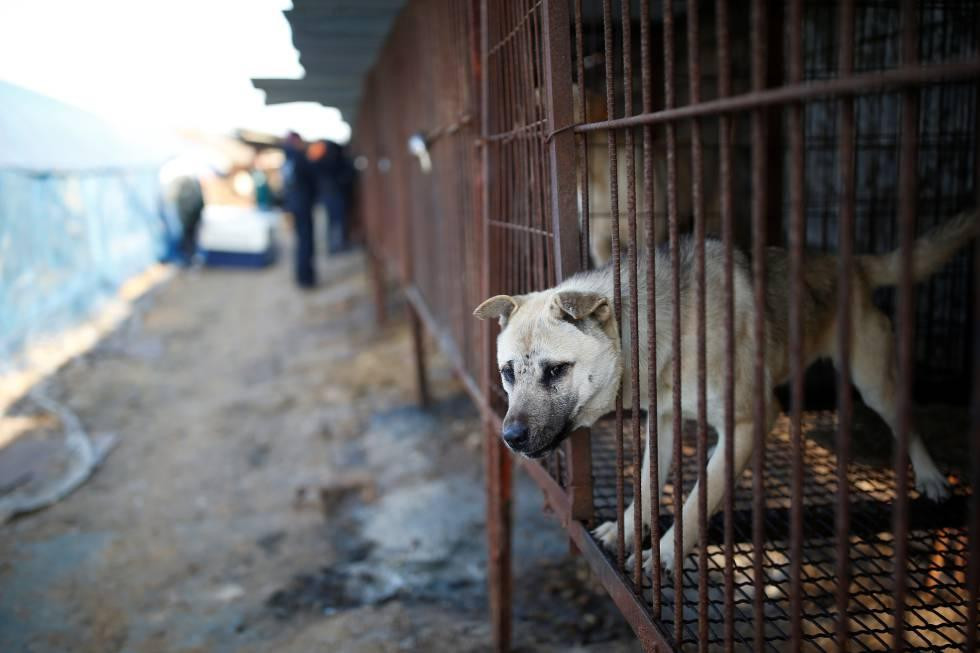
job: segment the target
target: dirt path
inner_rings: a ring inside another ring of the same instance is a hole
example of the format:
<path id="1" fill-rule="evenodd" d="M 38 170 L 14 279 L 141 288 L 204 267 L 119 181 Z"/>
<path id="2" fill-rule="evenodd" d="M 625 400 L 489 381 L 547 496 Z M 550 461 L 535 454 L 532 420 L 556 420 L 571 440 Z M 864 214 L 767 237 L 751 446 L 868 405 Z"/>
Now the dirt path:
<path id="1" fill-rule="evenodd" d="M 291 288 L 286 264 L 261 272 L 197 271 L 182 274 L 141 302 L 133 318 L 90 353 L 71 362 L 44 384 L 44 393 L 72 408 L 90 433 L 117 433 L 121 442 L 90 481 L 61 504 L 0 527 L 0 651 L 137 651 L 487 651 L 483 505 L 479 424 L 444 362 L 434 357 L 431 372 L 437 405 L 430 413 L 414 408 L 408 335 L 393 298 L 391 325 L 376 329 L 360 256 L 333 260 L 323 271 L 324 287 L 304 295 Z M 522 479 L 518 494 L 516 644 L 526 651 L 638 650 L 628 629 L 603 596 L 594 592 L 581 562 L 570 557 L 558 526 L 540 512 L 541 496 Z M 41 410 L 26 398 L 11 413 L 31 416 Z"/>

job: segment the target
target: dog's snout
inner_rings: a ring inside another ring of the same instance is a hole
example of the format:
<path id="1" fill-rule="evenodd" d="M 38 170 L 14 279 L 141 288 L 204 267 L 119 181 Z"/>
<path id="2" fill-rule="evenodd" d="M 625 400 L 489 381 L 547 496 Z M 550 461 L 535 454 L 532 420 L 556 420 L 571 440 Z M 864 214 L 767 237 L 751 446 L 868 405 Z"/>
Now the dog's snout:
<path id="1" fill-rule="evenodd" d="M 514 421 L 504 427 L 502 435 L 505 442 L 510 448 L 519 450 L 529 442 L 529 430 L 526 423 L 518 421 Z"/>

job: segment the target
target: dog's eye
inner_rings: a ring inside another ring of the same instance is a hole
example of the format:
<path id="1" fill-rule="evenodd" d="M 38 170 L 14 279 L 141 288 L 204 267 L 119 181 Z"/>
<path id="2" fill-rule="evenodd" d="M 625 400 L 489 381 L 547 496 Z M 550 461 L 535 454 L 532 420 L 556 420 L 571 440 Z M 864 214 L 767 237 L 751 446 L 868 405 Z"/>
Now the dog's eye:
<path id="1" fill-rule="evenodd" d="M 501 369 L 501 374 L 507 383 L 512 384 L 514 383 L 514 377 L 513 364 L 509 363 L 502 368 Z"/>
<path id="2" fill-rule="evenodd" d="M 560 363 L 562 364 L 550 365 L 545 370 L 545 381 L 551 383 L 555 382 L 563 377 L 571 366 L 571 363 Z"/>

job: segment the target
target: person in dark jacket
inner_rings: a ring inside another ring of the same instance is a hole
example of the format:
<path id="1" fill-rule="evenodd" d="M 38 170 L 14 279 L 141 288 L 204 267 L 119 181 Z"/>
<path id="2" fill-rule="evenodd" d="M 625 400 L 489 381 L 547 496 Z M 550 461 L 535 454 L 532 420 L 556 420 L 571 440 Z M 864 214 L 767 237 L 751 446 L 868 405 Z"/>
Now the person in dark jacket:
<path id="1" fill-rule="evenodd" d="M 345 153 L 342 146 L 331 141 L 321 140 L 310 148 L 310 158 L 316 174 L 316 184 L 318 200 L 323 203 L 328 216 L 327 233 L 328 253 L 340 253 L 348 248 L 348 217 L 351 193 L 355 178 L 354 167 Z"/>
<path id="2" fill-rule="evenodd" d="M 301 137 L 295 132 L 289 132 L 283 147 L 286 159 L 282 171 L 285 208 L 292 214 L 296 237 L 295 268 L 295 281 L 301 288 L 313 288 L 317 282 L 314 261 L 313 206 L 316 194 L 316 182 L 313 168 L 308 159 L 305 144 Z"/>
<path id="3" fill-rule="evenodd" d="M 184 264 L 188 265 L 192 263 L 197 252 L 197 237 L 204 207 L 204 200 L 201 185 L 196 177 L 187 176 L 179 179 L 176 183 L 176 194 L 175 201 L 177 212 L 182 228 L 180 251 Z"/>

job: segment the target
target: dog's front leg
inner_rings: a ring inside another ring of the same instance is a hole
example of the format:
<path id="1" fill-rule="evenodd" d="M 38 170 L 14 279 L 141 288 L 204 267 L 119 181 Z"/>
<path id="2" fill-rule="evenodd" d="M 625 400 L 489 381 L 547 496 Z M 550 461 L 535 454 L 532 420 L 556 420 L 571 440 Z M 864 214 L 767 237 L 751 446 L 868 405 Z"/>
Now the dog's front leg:
<path id="1" fill-rule="evenodd" d="M 714 513 L 724 494 L 724 466 L 725 450 L 728 444 L 722 432 L 706 467 L 707 489 L 707 511 L 709 517 Z M 682 558 L 691 552 L 696 541 L 698 527 L 698 498 L 699 482 L 695 484 L 683 504 L 682 515 Z M 734 467 L 736 480 L 744 469 L 752 449 L 753 424 L 751 420 L 736 422 L 734 434 Z M 661 567 L 671 570 L 675 563 L 675 522 L 661 538 L 659 547 Z M 652 572 L 652 554 L 648 549 L 644 554 L 644 567 L 648 572 Z"/>
<path id="2" fill-rule="evenodd" d="M 647 434 L 641 472 L 641 501 L 634 500 L 624 512 L 624 549 L 628 552 L 632 550 L 634 545 L 634 511 L 640 509 L 644 534 L 649 531 L 650 521 L 649 499 L 651 495 L 650 484 L 650 449 L 651 435 L 650 430 L 651 422 L 648 414 L 646 425 Z M 672 442 L 672 413 L 661 413 L 658 420 L 658 490 L 662 490 L 671 463 L 673 451 Z M 602 524 L 594 530 L 593 534 L 607 551 L 613 552 L 617 551 L 618 530 L 616 521 L 610 521 Z"/>

